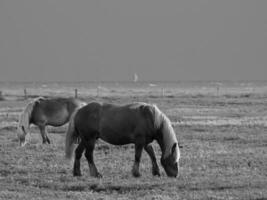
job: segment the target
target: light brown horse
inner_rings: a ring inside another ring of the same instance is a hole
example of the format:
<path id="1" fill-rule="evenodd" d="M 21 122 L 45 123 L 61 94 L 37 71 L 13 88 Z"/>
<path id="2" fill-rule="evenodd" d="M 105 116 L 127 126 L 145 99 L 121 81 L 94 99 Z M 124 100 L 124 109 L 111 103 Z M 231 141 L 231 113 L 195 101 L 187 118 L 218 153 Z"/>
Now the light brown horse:
<path id="1" fill-rule="evenodd" d="M 90 175 L 96 177 L 101 177 L 101 176 L 96 167 L 93 158 L 93 153 L 96 141 L 99 138 L 114 145 L 122 145 L 131 143 L 135 143 L 135 159 L 132 171 L 133 176 L 137 177 L 140 176 L 139 167 L 140 160 L 143 149 L 147 152 L 151 159 L 152 163 L 152 175 L 160 175 L 159 169 L 151 142 L 156 139 L 162 151 L 161 163 L 167 175 L 171 177 L 175 177 L 178 175 L 180 152 L 176 135 L 170 121 L 165 114 L 160 111 L 156 105 L 154 105 L 143 103 L 135 103 L 121 106 L 112 104 L 93 102 L 81 108 L 76 111 L 71 118 L 66 136 L 65 152 L 66 158 L 71 159 L 74 149 L 74 143 L 79 139 L 79 144 L 75 151 L 75 158 L 73 170 L 73 176 L 81 176 L 80 163 L 80 159 L 85 149 L 85 156 L 88 162 L 90 170 Z"/>
<path id="2" fill-rule="evenodd" d="M 18 136 L 20 141 L 20 145 L 23 146 L 26 144 L 26 137 L 30 130 L 30 125 L 33 124 L 39 127 L 40 132 L 42 137 L 43 143 L 49 143 L 50 145 L 50 140 L 47 135 L 46 126 L 49 125 L 57 127 L 65 124 L 69 121 L 70 117 L 75 110 L 87 104 L 86 103 L 74 98 L 49 98 L 39 97 L 30 102 L 25 108 L 21 114 L 19 120 L 18 127 Z"/>

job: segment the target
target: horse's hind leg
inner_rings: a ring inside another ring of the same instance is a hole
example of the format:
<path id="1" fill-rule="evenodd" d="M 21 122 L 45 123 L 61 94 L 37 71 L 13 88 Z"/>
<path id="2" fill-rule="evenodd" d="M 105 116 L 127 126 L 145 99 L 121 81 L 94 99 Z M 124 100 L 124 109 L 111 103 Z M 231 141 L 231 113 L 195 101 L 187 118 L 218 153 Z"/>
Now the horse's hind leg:
<path id="1" fill-rule="evenodd" d="M 47 143 L 50 144 L 50 140 L 47 135 L 46 126 L 44 125 L 40 125 L 37 127 L 39 127 L 41 135 L 43 140 L 43 144 Z"/>
<path id="2" fill-rule="evenodd" d="M 75 158 L 73 170 L 73 176 L 81 176 L 80 161 L 80 160 L 82 156 L 83 150 L 84 152 L 85 147 L 83 143 L 83 142 L 82 140 L 76 149 L 75 152 Z"/>
<path id="3" fill-rule="evenodd" d="M 160 173 L 158 165 L 156 159 L 155 153 L 153 148 L 151 144 L 149 144 L 143 148 L 145 149 L 145 150 L 148 154 L 151 159 L 152 165 L 152 174 L 155 176 L 160 176 Z"/>
<path id="4" fill-rule="evenodd" d="M 96 139 L 94 138 L 93 138 L 88 141 L 86 141 L 86 149 L 85 156 L 88 162 L 90 173 L 91 176 L 101 178 L 102 176 L 98 171 L 96 167 L 94 162 L 93 153 L 95 146 Z"/>
<path id="5" fill-rule="evenodd" d="M 132 171 L 133 176 L 136 177 L 140 177 L 141 175 L 139 171 L 139 166 L 142 153 L 144 146 L 144 142 L 143 144 L 142 140 L 137 140 L 135 144 L 135 159 Z"/>

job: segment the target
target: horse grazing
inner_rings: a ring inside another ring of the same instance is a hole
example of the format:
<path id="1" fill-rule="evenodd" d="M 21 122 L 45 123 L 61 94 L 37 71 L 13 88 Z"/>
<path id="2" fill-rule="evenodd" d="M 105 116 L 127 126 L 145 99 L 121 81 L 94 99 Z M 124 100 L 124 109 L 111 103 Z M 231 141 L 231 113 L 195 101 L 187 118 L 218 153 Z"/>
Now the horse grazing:
<path id="1" fill-rule="evenodd" d="M 81 176 L 80 163 L 80 159 L 84 150 L 85 150 L 85 156 L 88 162 L 91 176 L 96 177 L 102 177 L 95 165 L 93 157 L 93 153 L 96 141 L 99 138 L 113 145 L 121 145 L 134 143 L 135 147 L 135 158 L 132 173 L 134 177 L 138 177 L 141 175 L 139 171 L 139 164 L 143 148 L 147 152 L 152 162 L 152 174 L 160 176 L 159 169 L 153 147 L 150 143 L 155 139 L 158 143 L 162 152 L 161 163 L 166 173 L 170 177 L 175 177 L 178 175 L 180 152 L 177 139 L 173 128 L 170 121 L 165 114 L 161 112 L 157 106 L 144 103 L 136 103 L 120 106 L 112 104 L 93 102 L 77 110 L 73 115 L 70 121 L 66 136 L 65 153 L 66 158 L 71 159 L 73 154 L 76 141 L 80 141 L 75 151 L 75 157 L 73 171 L 73 176 Z"/>
<path id="2" fill-rule="evenodd" d="M 60 126 L 65 124 L 69 121 L 70 117 L 75 110 L 87 104 L 86 103 L 74 98 L 50 98 L 38 97 L 32 101 L 28 103 L 28 104 L 22 112 L 19 118 L 18 128 L 18 136 L 20 141 L 20 145 L 23 146 L 26 144 L 26 136 L 29 132 L 31 123 L 39 127 L 42 138 L 44 143 L 49 143 L 50 145 L 50 140 L 47 135 L 46 126 L 48 125 L 55 126 Z"/>

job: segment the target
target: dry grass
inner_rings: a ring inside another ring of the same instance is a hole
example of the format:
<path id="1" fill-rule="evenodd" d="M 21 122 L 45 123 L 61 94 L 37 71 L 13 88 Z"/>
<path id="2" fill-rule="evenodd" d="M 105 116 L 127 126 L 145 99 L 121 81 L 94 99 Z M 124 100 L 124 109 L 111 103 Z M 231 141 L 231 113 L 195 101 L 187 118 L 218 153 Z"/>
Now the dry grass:
<path id="1" fill-rule="evenodd" d="M 119 146 L 114 146 L 101 142 L 97 144 L 95 155 L 96 165 L 104 177 L 101 181 L 88 175 L 89 170 L 85 158 L 82 159 L 82 177 L 73 177 L 71 173 L 72 167 L 64 158 L 64 136 L 65 126 L 58 129 L 49 127 L 52 145 L 42 145 L 40 135 L 37 129 L 32 127 L 32 135 L 30 144 L 23 148 L 19 147 L 15 127 L 17 115 L 26 103 L 25 101 L 9 100 L 0 102 L 1 121 L 0 138 L 0 199 L 145 199 L 267 199 L 267 128 L 265 119 L 267 115 L 267 99 L 261 94 L 261 98 L 254 94 L 250 95 L 233 94 L 217 96 L 206 94 L 201 95 L 193 93 L 178 95 L 174 93 L 164 97 L 156 95 L 145 95 L 133 96 L 127 95 L 120 96 L 116 95 L 103 97 L 86 97 L 86 101 L 96 100 L 107 101 L 117 103 L 126 103 L 134 101 L 143 101 L 157 104 L 170 118 L 174 123 L 177 136 L 182 146 L 181 169 L 179 178 L 174 179 L 168 178 L 161 167 L 161 177 L 153 177 L 150 171 L 151 165 L 148 156 L 143 152 L 141 164 L 142 178 L 132 178 L 131 171 L 134 155 L 133 145 Z M 155 142 L 157 158 L 160 158 L 160 151 Z M 123 87 L 118 91 L 123 94 Z"/>

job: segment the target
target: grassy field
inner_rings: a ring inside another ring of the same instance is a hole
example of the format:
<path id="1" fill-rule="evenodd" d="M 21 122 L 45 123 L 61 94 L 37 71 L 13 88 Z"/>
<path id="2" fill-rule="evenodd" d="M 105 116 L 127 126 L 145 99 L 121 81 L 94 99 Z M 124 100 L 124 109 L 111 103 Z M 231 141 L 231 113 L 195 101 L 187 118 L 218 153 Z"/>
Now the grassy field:
<path id="1" fill-rule="evenodd" d="M 134 156 L 134 150 L 132 145 L 120 146 L 114 146 L 98 141 L 95 152 L 95 161 L 99 171 L 104 175 L 102 180 L 90 177 L 86 160 L 83 156 L 81 165 L 83 177 L 72 177 L 72 164 L 64 159 L 64 143 L 66 126 L 58 128 L 49 127 L 49 135 L 52 141 L 51 145 L 41 145 L 41 135 L 33 125 L 30 143 L 23 147 L 19 147 L 15 127 L 19 114 L 28 101 L 23 99 L 23 89 L 14 87 L 4 87 L 4 98 L 0 103 L 0 199 L 113 199 L 263 199 L 267 199 L 267 91 L 265 86 L 251 88 L 246 86 L 224 87 L 219 89 L 215 87 L 205 88 L 189 87 L 185 89 L 173 87 L 147 87 L 125 88 L 117 86 L 111 89 L 101 88 L 101 95 L 97 94 L 97 88 L 86 89 L 78 86 L 80 97 L 87 101 L 96 100 L 121 104 L 139 101 L 154 103 L 171 119 L 179 141 L 182 145 L 180 165 L 181 169 L 179 177 L 175 179 L 167 177 L 165 173 L 161 167 L 161 177 L 153 177 L 151 173 L 151 164 L 149 158 L 144 151 L 140 165 L 141 178 L 132 177 L 131 172 Z M 38 87 L 30 89 L 33 98 L 38 91 L 45 91 L 48 96 L 71 96 L 73 89 L 55 89 L 48 86 L 43 86 L 38 90 Z M 154 142 L 158 160 L 161 154 L 159 147 Z"/>

